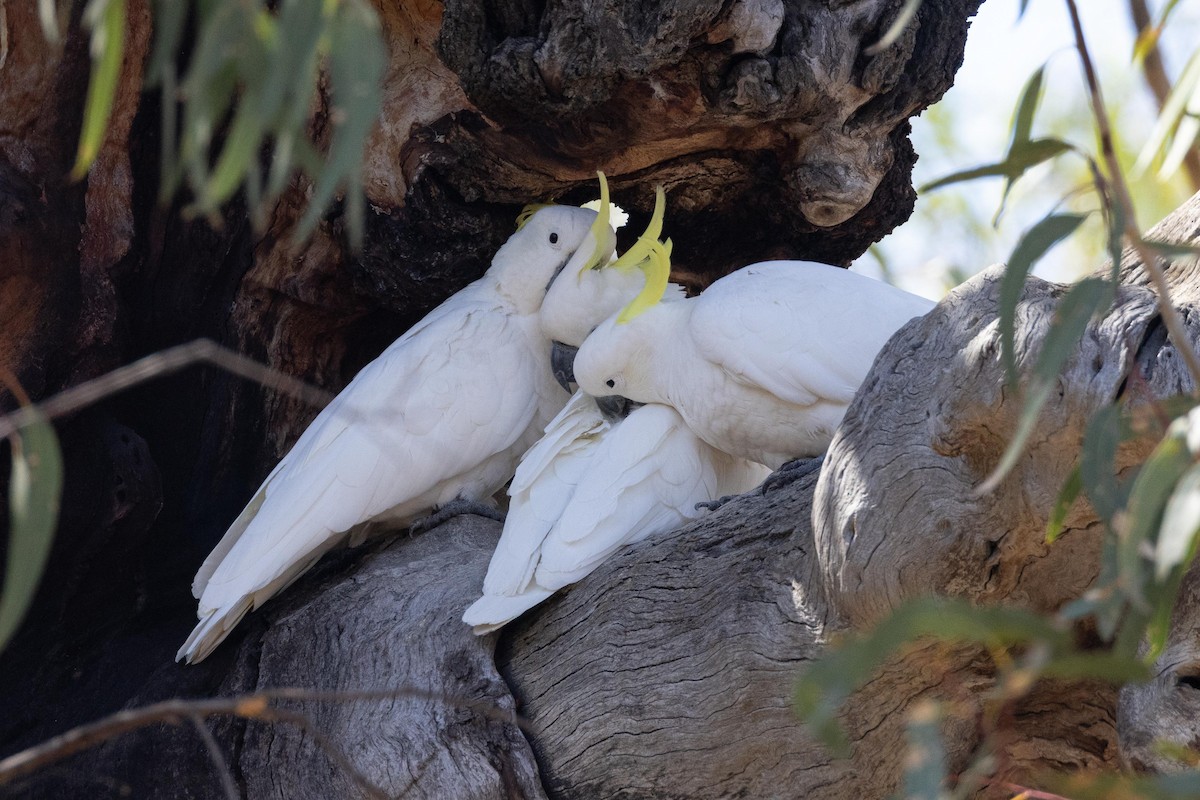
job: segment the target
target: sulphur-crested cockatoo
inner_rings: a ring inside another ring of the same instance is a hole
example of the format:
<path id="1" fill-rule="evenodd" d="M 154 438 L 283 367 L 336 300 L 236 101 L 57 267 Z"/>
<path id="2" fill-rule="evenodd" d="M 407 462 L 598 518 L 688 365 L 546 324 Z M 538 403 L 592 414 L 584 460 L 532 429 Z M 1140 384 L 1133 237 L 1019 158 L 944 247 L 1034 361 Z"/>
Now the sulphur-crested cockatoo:
<path id="1" fill-rule="evenodd" d="M 626 253 L 610 263 L 593 265 L 555 281 L 548 290 L 539 315 L 543 331 L 554 343 L 552 359 L 556 376 L 565 387 L 572 381 L 571 366 L 577 349 L 591 331 L 607 318 L 631 302 L 641 304 L 652 303 L 665 292 L 661 283 L 667 280 L 660 270 L 645 270 L 637 268 L 653 251 L 669 257 L 669 247 L 657 241 L 662 229 L 665 210 L 665 193 L 660 185 L 656 190 L 654 211 L 646 230 Z M 600 174 L 601 209 L 609 207 L 607 182 Z M 665 300 L 682 296 L 682 288 L 672 285 L 666 292 Z"/>
<path id="2" fill-rule="evenodd" d="M 625 418 L 605 418 L 592 397 L 578 391 L 535 446 L 524 456 L 511 485 L 508 517 L 484 584 L 484 596 L 468 609 L 463 618 L 480 634 L 496 629 L 551 595 L 555 590 L 580 580 L 621 546 L 671 529 L 698 515 L 696 504 L 724 494 L 744 491 L 758 484 L 769 473 L 766 467 L 715 450 L 689 431 L 676 411 L 663 405 L 640 406 Z M 669 245 L 658 241 L 666 199 L 660 186 L 651 223 L 635 245 L 615 262 L 557 279 L 544 300 L 540 314 L 544 333 L 556 341 L 556 354 L 574 350 L 598 323 L 628 303 L 632 309 L 657 300 L 669 271 Z M 642 271 L 636 268 L 643 258 L 656 258 L 662 269 Z M 662 300 L 682 300 L 681 287 L 669 286 Z M 602 203 L 608 190 L 601 178 Z M 560 367 L 569 373 L 569 360 Z"/>
<path id="3" fill-rule="evenodd" d="M 657 403 L 638 407 L 624 419 L 610 420 L 601 413 L 593 398 L 578 391 L 521 461 L 509 490 L 510 504 L 502 534 L 485 578 L 482 597 L 466 610 L 463 618 L 479 635 L 497 629 L 539 603 L 559 589 L 582 579 L 622 546 L 674 528 L 699 515 L 695 504 L 722 495 L 746 491 L 759 484 L 770 471 L 765 467 L 715 450 L 692 433 L 674 409 Z"/>
<path id="4" fill-rule="evenodd" d="M 580 387 L 607 405 L 606 396 L 673 406 L 697 435 L 720 450 L 776 468 L 791 460 L 824 452 L 849 403 L 885 342 L 906 322 L 929 311 L 933 302 L 847 270 L 814 262 L 774 261 L 750 265 L 718 280 L 698 296 L 678 302 L 657 303 L 642 310 L 630 309 L 603 322 L 584 342 L 573 365 Z"/>
<path id="5" fill-rule="evenodd" d="M 193 586 L 200 621 L 176 657 L 193 663 L 207 656 L 246 613 L 285 587 L 353 531 L 358 538 L 368 521 L 404 525 L 454 501 L 485 501 L 512 477 L 518 458 L 535 441 L 569 397 L 552 377 L 549 341 L 540 330 L 538 314 L 548 286 L 560 272 L 572 275 L 597 263 L 607 263 L 615 246 L 615 235 L 600 211 L 551 205 L 524 215 L 518 230 L 499 250 L 485 275 L 441 304 L 373 361 L 319 415 L 270 475 L 197 573 Z"/>

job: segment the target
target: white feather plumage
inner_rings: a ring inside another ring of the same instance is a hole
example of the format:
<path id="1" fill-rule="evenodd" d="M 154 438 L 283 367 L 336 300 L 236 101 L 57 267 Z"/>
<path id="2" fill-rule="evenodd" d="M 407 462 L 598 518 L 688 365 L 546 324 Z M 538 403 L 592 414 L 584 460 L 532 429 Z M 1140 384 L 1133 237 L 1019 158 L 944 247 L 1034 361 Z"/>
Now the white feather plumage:
<path id="1" fill-rule="evenodd" d="M 579 386 L 596 396 L 619 395 L 638 402 L 667 404 L 675 407 L 697 435 L 720 450 L 775 467 L 797 457 L 817 455 L 826 449 L 849 404 L 883 345 L 905 322 L 930 310 L 933 302 L 847 270 L 813 262 L 774 261 L 748 266 L 715 282 L 699 296 L 678 302 L 660 303 L 624 324 L 610 317 L 585 340 L 574 363 Z"/>
<path id="2" fill-rule="evenodd" d="M 582 579 L 622 546 L 675 528 L 700 514 L 694 504 L 720 496 L 746 491 L 760 483 L 769 469 L 717 451 L 696 437 L 672 408 L 651 404 L 634 410 L 626 419 L 611 423 L 600 412 L 591 396 L 578 391 L 523 459 L 509 489 L 511 501 L 504 529 L 485 578 L 484 595 L 466 611 L 463 618 L 479 634 L 497 629 L 552 595 L 556 590 Z"/>
<path id="3" fill-rule="evenodd" d="M 245 614 L 288 585 L 326 552 L 371 521 L 405 524 L 454 499 L 486 500 L 511 477 L 517 460 L 568 398 L 551 376 L 548 342 L 540 330 L 537 315 L 547 286 L 558 272 L 575 272 L 598 252 L 606 260 L 616 241 L 610 229 L 601 234 L 599 246 L 590 230 L 595 211 L 553 206 L 539 211 L 498 251 L 486 275 L 445 301 L 371 363 L 323 410 L 270 475 L 197 573 L 193 586 L 200 622 L 177 654 L 178 659 L 196 663 L 210 653 Z"/>

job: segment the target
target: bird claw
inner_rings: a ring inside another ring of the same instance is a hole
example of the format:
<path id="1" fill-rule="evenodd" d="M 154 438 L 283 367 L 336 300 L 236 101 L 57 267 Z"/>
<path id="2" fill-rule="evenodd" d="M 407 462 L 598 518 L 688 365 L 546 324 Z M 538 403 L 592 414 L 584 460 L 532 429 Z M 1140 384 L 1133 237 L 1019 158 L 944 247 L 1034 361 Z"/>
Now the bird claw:
<path id="1" fill-rule="evenodd" d="M 442 506 L 431 514 L 415 521 L 410 526 L 410 533 L 415 534 L 423 533 L 436 527 L 457 516 L 468 514 L 484 517 L 500 522 L 504 522 L 504 515 L 495 507 L 482 502 L 457 498 Z"/>
<path id="2" fill-rule="evenodd" d="M 789 485 L 814 472 L 819 471 L 823 463 L 824 455 L 813 458 L 801 458 L 787 462 L 765 479 L 760 490 L 763 495 Z"/>
<path id="3" fill-rule="evenodd" d="M 720 508 L 729 502 L 745 495 L 736 494 L 734 495 L 726 495 L 716 499 L 712 500 L 697 502 L 694 507 L 697 510 L 701 510 L 714 511 Z"/>

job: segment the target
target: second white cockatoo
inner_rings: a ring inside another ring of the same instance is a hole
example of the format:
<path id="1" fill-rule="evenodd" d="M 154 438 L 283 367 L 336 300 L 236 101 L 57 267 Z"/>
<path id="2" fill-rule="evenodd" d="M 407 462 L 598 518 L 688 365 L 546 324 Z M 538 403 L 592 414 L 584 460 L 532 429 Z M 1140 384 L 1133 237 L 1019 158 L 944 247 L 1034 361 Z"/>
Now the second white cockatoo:
<path id="1" fill-rule="evenodd" d="M 504 528 L 485 578 L 482 597 L 466 610 L 463 618 L 479 635 L 497 629 L 566 586 L 583 578 L 622 546 L 674 528 L 699 515 L 695 504 L 754 487 L 770 472 L 764 467 L 715 450 L 694 435 L 675 410 L 663 405 L 643 405 L 622 418 L 604 416 L 591 396 L 578 391 L 535 446 L 524 456 L 509 489 L 510 502 Z M 556 371 L 564 386 L 570 379 L 570 361 L 575 349 L 595 326 L 624 305 L 634 309 L 659 299 L 669 270 L 669 245 L 659 242 L 666 197 L 659 186 L 653 215 L 645 233 L 620 259 L 573 274 L 562 274 L 549 289 L 540 313 L 543 332 L 555 342 Z M 654 257 L 666 270 L 638 270 L 639 261 Z M 666 289 L 664 301 L 682 300 L 682 289 L 673 286 Z M 601 204 L 607 206 L 607 186 L 601 175 Z"/>
<path id="2" fill-rule="evenodd" d="M 459 501 L 470 504 L 486 500 L 512 477 L 517 461 L 569 398 L 552 376 L 549 341 L 541 331 L 538 316 L 547 288 L 559 273 L 573 274 L 609 261 L 616 237 L 601 211 L 551 205 L 523 215 L 518 231 L 499 249 L 485 275 L 445 301 L 371 362 L 318 416 L 268 477 L 201 567 L 193 583 L 200 622 L 179 651 L 177 659 L 195 663 L 209 654 L 249 610 L 256 608 L 307 570 L 321 555 L 372 521 L 401 526 Z"/>
<path id="3" fill-rule="evenodd" d="M 578 391 L 521 461 L 509 490 L 511 500 L 502 535 L 490 563 L 481 598 L 466 610 L 462 619 L 479 635 L 495 630 L 551 596 L 555 591 L 582 579 L 623 546 L 675 528 L 700 515 L 696 503 L 748 490 L 759 484 L 770 471 L 765 467 L 718 451 L 696 437 L 673 408 L 656 404 L 638 407 L 621 420 L 605 418 L 591 396 Z"/>
<path id="4" fill-rule="evenodd" d="M 668 300 L 683 297 L 682 287 L 665 285 L 669 275 L 653 269 L 645 270 L 638 267 L 656 250 L 669 257 L 670 245 L 659 242 L 665 211 L 665 192 L 659 185 L 655 190 L 655 204 L 651 218 L 645 231 L 628 251 L 610 263 L 590 265 L 573 275 L 565 274 L 548 288 L 539 316 L 543 332 L 554 343 L 552 361 L 556 377 L 565 388 L 573 381 L 572 364 L 577 349 L 592 330 L 611 315 L 628 305 L 635 309 L 663 297 Z M 600 204 L 602 217 L 610 206 L 607 182 L 602 174 L 598 174 L 601 194 Z"/>
<path id="5" fill-rule="evenodd" d="M 573 364 L 580 387 L 608 406 L 608 397 L 674 406 L 696 435 L 722 451 L 777 468 L 790 460 L 823 454 L 854 395 L 884 344 L 906 322 L 931 310 L 934 302 L 847 270 L 816 262 L 772 261 L 747 266 L 713 283 L 700 295 L 677 302 L 660 302 L 635 314 L 625 313 L 607 319 L 584 341 Z"/>

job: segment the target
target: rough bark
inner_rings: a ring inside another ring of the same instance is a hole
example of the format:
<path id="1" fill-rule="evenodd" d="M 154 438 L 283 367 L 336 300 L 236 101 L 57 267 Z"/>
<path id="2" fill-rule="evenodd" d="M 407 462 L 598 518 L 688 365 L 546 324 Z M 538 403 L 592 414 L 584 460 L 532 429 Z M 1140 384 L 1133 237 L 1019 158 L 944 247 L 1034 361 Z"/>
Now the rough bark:
<path id="1" fill-rule="evenodd" d="M 996 270 L 975 279 L 889 344 L 850 412 L 820 477 L 771 495 L 741 500 L 683 530 L 631 548 L 497 638 L 473 640 L 457 618 L 478 586 L 496 525 L 464 522 L 330 562 L 247 623 L 245 632 L 198 669 L 170 661 L 193 619 L 189 576 L 260 479 L 310 419 L 313 409 L 211 371 L 169 379 L 82 414 L 59 427 L 68 458 L 68 500 L 51 570 L 29 626 L 0 660 L 0 750 L 8 752 L 124 704 L 281 685 L 360 689 L 411 686 L 520 708 L 529 737 L 477 711 L 434 701 L 297 705 L 372 779 L 390 791 L 435 797 L 877 797 L 898 786 L 907 712 L 924 697 L 950 698 L 946 730 L 951 770 L 962 767 L 980 740 L 980 718 L 995 675 L 989 659 L 971 647 L 921 646 L 890 665 L 845 710 L 853 756 L 836 762 L 807 736 L 788 707 L 793 676 L 840 631 L 870 624 L 904 598 L 929 591 L 1049 610 L 1078 595 L 1097 572 L 1098 523 L 1084 503 L 1073 511 L 1065 538 L 1047 548 L 1040 533 L 1091 410 L 1119 395 L 1134 403 L 1192 388 L 1157 319 L 1144 271 L 1129 263 L 1117 307 L 1088 329 L 1018 468 L 992 496 L 971 498 L 1015 426 L 1017 403 L 1003 388 L 996 335 Z M 158 100 L 133 89 L 150 37 L 145 3 L 130 2 L 129 50 L 112 129 L 93 174 L 82 184 L 67 183 L 87 67 L 86 42 L 74 23 L 61 47 L 43 41 L 30 3 L 6 6 L 10 47 L 0 79 L 0 359 L 36 398 L 157 348 L 206 334 L 288 372 L 334 389 L 434 304 L 479 274 L 525 201 L 589 199 L 597 167 L 610 174 L 616 200 L 644 220 L 654 182 L 665 182 L 678 277 L 699 287 L 746 261 L 779 255 L 846 263 L 909 215 L 912 199 L 907 119 L 949 87 L 977 0 L 928 0 L 898 45 L 874 57 L 863 55 L 903 2 L 474 3 L 390 3 L 380 9 L 390 52 L 383 117 L 366 150 L 369 215 L 363 253 L 348 252 L 336 209 L 303 248 L 289 241 L 306 189 L 297 183 L 257 233 L 235 202 L 218 229 L 155 206 Z M 1042 769 L 1116 764 L 1115 692 L 1091 684 L 1044 684 L 1007 714 L 998 775 L 1020 779 Z M 215 771 L 193 730 L 160 726 L 74 760 L 10 796 L 84 797 L 126 785 L 138 796 L 220 797 Z M 351 786 L 304 731 L 225 721 L 215 731 L 243 789 L 251 796 L 343 796 Z M 1180 737 L 1191 737 L 1191 618 L 1180 611 L 1171 657 L 1144 708 L 1172 707 Z M 1018 320 L 1018 361 L 1034 358 L 1062 287 L 1031 281 Z M 1173 266 L 1170 277 L 1195 344 L 1200 337 L 1196 267 Z M 1200 200 L 1193 200 L 1157 233 L 1192 242 L 1200 231 Z M 1146 717 L 1130 712 L 1121 725 L 1130 760 L 1145 765 Z M 1150 446 L 1136 441 L 1120 453 L 1126 467 Z"/>
<path id="2" fill-rule="evenodd" d="M 998 270 L 989 270 L 958 289 L 932 313 L 907 325 L 885 348 L 851 408 L 820 473 L 774 494 L 745 497 L 679 531 L 624 549 L 590 576 L 502 632 L 498 649 L 501 672 L 524 719 L 547 797 L 882 797 L 898 787 L 906 745 L 903 723 L 915 704 L 928 697 L 944 701 L 948 767 L 961 770 L 975 752 L 995 674 L 990 657 L 974 647 L 928 644 L 906 651 L 852 698 L 843 715 L 852 746 L 850 760 L 835 760 L 809 737 L 789 709 L 793 677 L 838 631 L 871 623 L 904 597 L 930 591 L 1050 610 L 1076 595 L 1095 577 L 1099 539 L 1095 517 L 1084 503 L 1071 514 L 1066 535 L 1051 547 L 1041 542 L 1049 500 L 1076 452 L 1084 413 L 1114 395 L 1144 403 L 1149 394 L 1191 387 L 1171 344 L 1157 334 L 1148 290 L 1126 285 L 1113 309 L 1091 325 L 1065 370 L 1060 395 L 1039 418 L 1031 450 L 996 494 L 973 499 L 969 491 L 988 471 L 1019 406 L 1001 390 L 1002 367 L 995 343 Z M 319 672 L 324 687 L 416 686 L 451 696 L 467 693 L 510 709 L 512 702 L 487 658 L 494 637 L 474 641 L 456 621 L 480 580 L 496 524 L 453 522 L 414 540 L 404 536 L 364 560 L 348 558 L 303 582 L 249 625 L 236 656 L 227 651 L 196 672 L 222 676 L 225 691 L 294 683 Z M 376 780 L 429 796 L 539 796 L 529 751 L 512 726 L 432 701 L 358 705 L 304 704 L 315 723 Z M 1118 762 L 1115 690 L 1087 682 L 1045 682 L 1005 712 L 998 741 L 996 778 L 1027 783 L 1041 770 L 1113 766 Z M 345 792 L 347 784 L 301 733 L 255 725 L 220 729 L 250 796 Z M 1192 631 L 1185 610 L 1181 610 L 1163 679 L 1129 700 L 1121 734 L 1130 759 L 1147 765 L 1145 710 L 1169 693 L 1175 710 L 1190 708 Z M 1022 295 L 1017 354 L 1023 363 L 1037 351 L 1063 287 L 1032 280 Z M 1200 322 L 1187 299 L 1190 271 L 1172 270 L 1192 336 Z M 82 772 L 127 770 L 131 759 L 111 752 Z M 1199 198 L 1172 219 L 1196 227 Z M 1121 455 L 1122 464 L 1143 454 L 1149 443 L 1137 442 Z M 194 740 L 189 764 L 200 771 Z"/>

